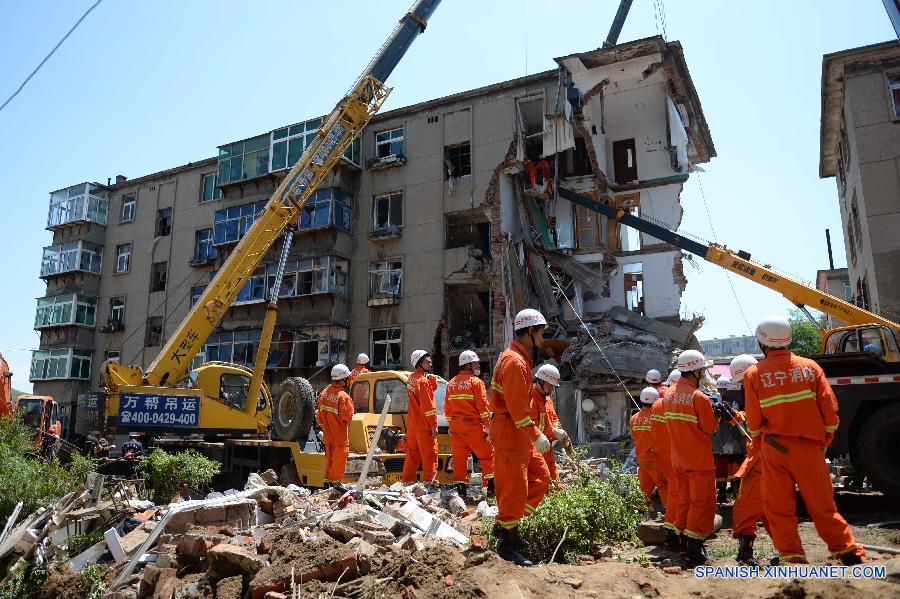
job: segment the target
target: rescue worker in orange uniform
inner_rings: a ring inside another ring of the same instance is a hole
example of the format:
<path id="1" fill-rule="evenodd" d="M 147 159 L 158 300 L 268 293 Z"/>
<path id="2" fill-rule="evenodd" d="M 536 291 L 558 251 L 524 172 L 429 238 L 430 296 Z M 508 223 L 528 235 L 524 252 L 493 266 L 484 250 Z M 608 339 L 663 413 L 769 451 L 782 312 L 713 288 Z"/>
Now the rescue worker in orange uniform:
<path id="1" fill-rule="evenodd" d="M 698 388 L 707 368 L 707 361 L 704 355 L 696 350 L 685 350 L 679 356 L 676 365 L 682 375 L 671 389 L 667 390 L 664 401 L 666 424 L 670 439 L 672 464 L 678 488 L 678 505 L 675 526 L 681 531 L 687 562 L 693 565 L 703 564 L 708 560 L 704 550 L 705 539 L 712 534 L 716 509 L 716 483 L 711 438 L 717 428 L 718 422 L 709 399 Z"/>
<path id="2" fill-rule="evenodd" d="M 559 386 L 560 376 L 559 370 L 551 364 L 544 364 L 538 368 L 535 374 L 532 390 L 530 413 L 532 420 L 538 423 L 538 427 L 548 439 L 552 439 L 551 444 L 563 442 L 569 437 L 562 427 L 552 402 L 551 395 L 554 388 Z M 558 483 L 559 477 L 555 453 L 552 448 L 542 454 L 548 468 L 551 482 Z"/>
<path id="3" fill-rule="evenodd" d="M 341 483 L 344 476 L 346 464 L 349 454 L 348 427 L 354 413 L 354 407 L 350 396 L 347 392 L 350 370 L 343 364 L 337 364 L 332 368 L 331 375 L 332 383 L 319 394 L 316 420 L 322 430 L 326 458 L 325 475 L 325 486 L 346 490 Z"/>
<path id="4" fill-rule="evenodd" d="M 355 378 L 359 375 L 365 373 L 370 372 L 366 365 L 369 361 L 369 357 L 364 353 L 359 353 L 357 360 L 357 365 L 350 371 L 350 375 L 348 381 L 348 387 L 351 387 Z"/>
<path id="5" fill-rule="evenodd" d="M 490 415 L 487 405 L 487 396 L 485 384 L 480 378 L 480 359 L 474 351 L 466 350 L 459 355 L 460 372 L 448 382 L 446 391 L 445 412 L 450 431 L 454 478 L 459 495 L 466 499 L 469 479 L 467 464 L 469 456 L 473 453 L 477 456 L 482 468 L 482 481 L 486 495 L 494 495 L 494 452 L 489 433 Z"/>
<path id="6" fill-rule="evenodd" d="M 406 452 L 401 476 L 404 484 L 409 484 L 415 481 L 421 464 L 423 479 L 430 488 L 434 485 L 437 471 L 437 441 L 438 421 L 434 392 L 438 387 L 436 379 L 432 373 L 432 359 L 429 353 L 424 350 L 414 350 L 410 359 L 415 372 L 407 379 L 408 413 L 406 431 Z"/>
<path id="7" fill-rule="evenodd" d="M 831 553 L 846 565 L 860 564 L 865 554 L 863 548 L 857 544 L 847 523 L 836 509 L 833 487 L 823 454 L 832 441 L 839 423 L 836 398 L 820 366 L 812 360 L 795 355 L 787 349 L 792 337 L 791 325 L 785 317 L 775 315 L 764 318 L 756 328 L 756 338 L 766 358 L 748 369 L 744 376 L 745 405 L 748 429 L 760 451 L 762 462 L 762 492 L 764 509 L 769 522 L 773 544 L 778 552 L 777 563 L 807 563 L 797 526 L 795 484 L 799 490 L 817 531 Z"/>
<path id="8" fill-rule="evenodd" d="M 761 486 L 762 469 L 758 446 L 748 441 L 746 456 L 735 476 L 740 479 L 741 483 L 732 508 L 732 526 L 733 538 L 738 540 L 737 562 L 749 565 L 758 565 L 754 558 L 753 547 L 756 537 L 757 522 L 761 519 L 765 527 L 769 531 L 768 521 L 764 513 Z M 731 380 L 732 385 L 742 384 L 744 375 L 749 367 L 757 364 L 757 359 L 748 354 L 741 354 L 733 359 L 730 364 Z M 737 411 L 740 422 L 746 422 L 745 411 Z"/>
<path id="9" fill-rule="evenodd" d="M 650 369 L 645 376 L 645 380 L 649 386 L 653 387 L 661 397 L 668 385 L 662 380 L 662 375 L 660 371 L 656 369 Z"/>
<path id="10" fill-rule="evenodd" d="M 517 314 L 514 320 L 514 339 L 500 357 L 493 375 L 489 400 L 489 410 L 493 413 L 490 430 L 495 452 L 495 480 L 498 510 L 494 534 L 499 538 L 498 554 L 504 559 L 526 567 L 533 564 L 520 553 L 526 546 L 518 533 L 518 523 L 528 513 L 532 513 L 547 490 L 550 477 L 546 462 L 542 456 L 551 446 L 547 436 L 540 431 L 530 415 L 532 377 L 531 370 L 533 362 L 538 358 L 547 321 L 538 310 L 524 309 Z"/>
<path id="11" fill-rule="evenodd" d="M 664 525 L 667 535 L 666 546 L 677 551 L 681 545 L 681 531 L 675 524 L 678 519 L 678 500 L 679 496 L 677 482 L 671 460 L 671 446 L 665 414 L 665 407 L 664 400 L 665 396 L 672 387 L 667 387 L 665 392 L 652 404 L 650 412 L 651 441 L 655 458 L 655 468 L 658 475 L 657 484 L 661 501 L 665 508 Z"/>
<path id="12" fill-rule="evenodd" d="M 630 420 L 631 435 L 635 445 L 635 452 L 638 463 L 638 479 L 640 488 L 645 497 L 645 502 L 648 507 L 652 505 L 652 497 L 654 489 L 658 487 L 655 461 L 655 454 L 651 437 L 651 407 L 659 398 L 659 392 L 649 385 L 641 391 L 640 397 L 641 409 L 633 415 Z"/>

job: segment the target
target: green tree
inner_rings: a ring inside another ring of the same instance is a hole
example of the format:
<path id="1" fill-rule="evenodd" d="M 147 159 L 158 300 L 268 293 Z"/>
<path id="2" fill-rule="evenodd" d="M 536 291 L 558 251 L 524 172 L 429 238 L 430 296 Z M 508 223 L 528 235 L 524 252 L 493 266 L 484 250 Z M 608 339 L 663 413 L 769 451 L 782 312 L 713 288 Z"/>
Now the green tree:
<path id="1" fill-rule="evenodd" d="M 821 338 L 818 332 L 820 328 L 824 328 L 824 316 L 812 313 L 819 326 L 814 325 L 800 309 L 790 310 L 789 319 L 792 331 L 792 340 L 788 348 L 794 353 L 801 356 L 809 356 L 821 353 Z"/>

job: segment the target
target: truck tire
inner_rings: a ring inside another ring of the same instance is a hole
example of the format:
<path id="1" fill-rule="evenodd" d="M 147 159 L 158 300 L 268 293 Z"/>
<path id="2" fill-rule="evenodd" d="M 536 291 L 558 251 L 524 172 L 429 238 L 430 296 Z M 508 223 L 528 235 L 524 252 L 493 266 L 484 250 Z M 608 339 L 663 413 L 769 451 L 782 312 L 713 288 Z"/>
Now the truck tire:
<path id="1" fill-rule="evenodd" d="M 895 403 L 878 410 L 869 416 L 861 428 L 857 444 L 857 461 L 873 486 L 887 496 L 900 501 L 900 459 L 896 456 L 900 455 L 900 403 Z"/>
<path id="2" fill-rule="evenodd" d="M 274 396 L 273 424 L 277 439 L 291 441 L 305 439 L 309 434 L 314 416 L 315 408 L 315 396 L 312 386 L 306 379 L 298 377 L 289 377 L 277 386 Z"/>

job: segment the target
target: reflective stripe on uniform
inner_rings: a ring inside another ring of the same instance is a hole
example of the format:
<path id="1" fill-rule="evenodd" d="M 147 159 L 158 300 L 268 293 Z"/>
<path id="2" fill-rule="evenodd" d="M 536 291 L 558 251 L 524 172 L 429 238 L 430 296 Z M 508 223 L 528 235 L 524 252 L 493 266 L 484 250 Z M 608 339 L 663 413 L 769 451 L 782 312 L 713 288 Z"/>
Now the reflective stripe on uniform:
<path id="1" fill-rule="evenodd" d="M 454 395 L 450 395 L 446 398 L 449 400 L 462 399 L 474 399 L 474 395 L 470 394 L 452 394 Z"/>
<path id="2" fill-rule="evenodd" d="M 751 429 L 748 428 L 748 432 L 752 438 L 760 435 L 760 431 Z"/>
<path id="3" fill-rule="evenodd" d="M 702 541 L 706 539 L 707 538 L 700 534 L 687 529 L 686 528 L 683 532 L 684 535 L 694 539 L 700 540 Z"/>
<path id="4" fill-rule="evenodd" d="M 494 521 L 503 528 L 507 529 L 511 529 L 516 527 L 519 521 L 519 520 L 502 521 L 498 519 Z"/>
<path id="5" fill-rule="evenodd" d="M 691 422 L 696 423 L 698 422 L 697 416 L 689 414 L 677 412 L 667 412 L 665 416 L 667 420 L 679 420 Z"/>
<path id="6" fill-rule="evenodd" d="M 481 418 L 486 419 L 490 417 L 490 412 L 482 412 L 480 416 Z"/>
<path id="7" fill-rule="evenodd" d="M 806 390 L 795 393 L 775 395 L 775 396 L 765 399 L 760 400 L 759 405 L 763 409 L 784 403 L 791 403 L 810 399 L 815 400 L 815 394 L 810 390 Z"/>
<path id="8" fill-rule="evenodd" d="M 806 561 L 806 556 L 803 554 L 787 554 L 779 556 L 779 562 L 787 562 L 790 560 L 800 559 L 801 560 Z"/>
<path id="9" fill-rule="evenodd" d="M 337 408 L 325 405 L 321 405 L 320 404 L 319 409 L 330 413 L 339 414 L 339 412 Z"/>
<path id="10" fill-rule="evenodd" d="M 535 510 L 536 508 L 527 503 L 526 503 L 524 507 L 524 512 L 528 515 L 532 514 Z"/>
<path id="11" fill-rule="evenodd" d="M 436 410 L 432 410 L 425 412 L 425 416 L 432 416 L 436 414 Z"/>
<path id="12" fill-rule="evenodd" d="M 673 530 L 675 533 L 680 534 L 681 532 L 675 525 L 669 522 L 665 522 L 663 526 L 667 529 Z"/>
<path id="13" fill-rule="evenodd" d="M 664 414 L 663 416 L 655 415 L 651 415 L 650 419 L 654 421 L 665 423 L 666 420 Z"/>
<path id="14" fill-rule="evenodd" d="M 514 422 L 514 425 L 519 428 L 521 428 L 533 424 L 533 422 L 530 416 L 526 416 L 526 417 L 518 421 Z"/>
<path id="15" fill-rule="evenodd" d="M 839 425 L 834 425 L 830 426 L 826 425 L 825 427 L 825 431 L 829 433 L 832 433 L 836 431 Z"/>
<path id="16" fill-rule="evenodd" d="M 651 429 L 649 425 L 636 425 L 632 427 L 633 432 L 634 431 L 650 431 Z"/>
<path id="17" fill-rule="evenodd" d="M 491 384 L 491 389 L 496 391 L 502 394 L 503 392 L 503 386 L 492 380 Z"/>
<path id="18" fill-rule="evenodd" d="M 855 550 L 857 548 L 857 544 L 853 543 L 848 547 L 840 551 L 835 552 L 831 552 L 831 556 L 833 557 L 837 557 L 839 556 Z"/>

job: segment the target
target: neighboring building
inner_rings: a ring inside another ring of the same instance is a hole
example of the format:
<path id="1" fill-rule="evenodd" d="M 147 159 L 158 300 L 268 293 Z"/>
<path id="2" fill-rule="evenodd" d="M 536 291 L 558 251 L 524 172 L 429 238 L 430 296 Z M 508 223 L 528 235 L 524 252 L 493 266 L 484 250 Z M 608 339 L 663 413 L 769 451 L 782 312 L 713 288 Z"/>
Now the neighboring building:
<path id="1" fill-rule="evenodd" d="M 675 226 L 682 220 L 679 194 L 693 164 L 707 162 L 715 151 L 679 44 L 654 37 L 557 59 L 561 68 L 378 114 L 316 194 L 307 200 L 290 252 L 266 377 L 271 385 L 288 376 L 314 376 L 313 386 L 325 384 L 328 366 L 367 351 L 373 368 L 409 368 L 408 355 L 416 348 L 432 350 L 438 374 L 455 375 L 460 351 L 472 348 L 481 355 L 485 379 L 511 333 L 511 315 L 526 305 L 541 307 L 554 322 L 550 335 L 562 340 L 575 317 L 551 286 L 542 259 L 547 260 L 584 317 L 599 318 L 613 306 L 625 306 L 648 317 L 679 324 L 680 297 L 687 282 L 681 270 L 681 251 L 644 235 L 638 236 L 552 194 L 554 181 Z M 38 302 L 42 349 L 33 358 L 34 392 L 55 395 L 69 415 L 79 393 L 101 390 L 100 367 L 106 358 L 147 367 L 254 219 L 260 208 L 314 136 L 321 119 L 313 119 L 219 147 L 218 157 L 131 180 L 120 177 L 109 185 L 87 184 L 51 195 L 50 229 L 55 234 L 46 262 L 47 296 Z M 282 248 L 276 242 L 195 361 L 226 360 L 253 365 L 274 265 Z M 627 420 L 626 396 L 620 390 L 585 383 L 583 392 L 606 410 L 585 425 L 618 435 Z M 78 196 L 97 208 L 78 208 Z M 65 199 L 74 208 L 54 208 Z"/>
<path id="2" fill-rule="evenodd" d="M 848 268 L 841 268 L 837 269 L 821 270 L 817 271 L 816 284 L 817 289 L 840 299 L 843 299 L 849 302 L 853 302 L 853 291 L 848 274 Z M 845 326 L 847 323 L 829 314 L 824 313 L 826 328 L 830 330 L 836 327 Z"/>
<path id="3" fill-rule="evenodd" d="M 703 353 L 709 358 L 731 357 L 745 353 L 753 355 L 759 353 L 759 347 L 755 335 L 735 336 L 733 335 L 727 338 L 718 338 L 707 340 L 701 340 L 700 343 Z"/>
<path id="4" fill-rule="evenodd" d="M 896 320 L 900 311 L 900 223 L 900 73 L 900 42 L 892 41 L 824 55 L 822 71 L 822 113 L 820 141 L 820 178 L 836 177 L 845 245 L 852 302 Z"/>

